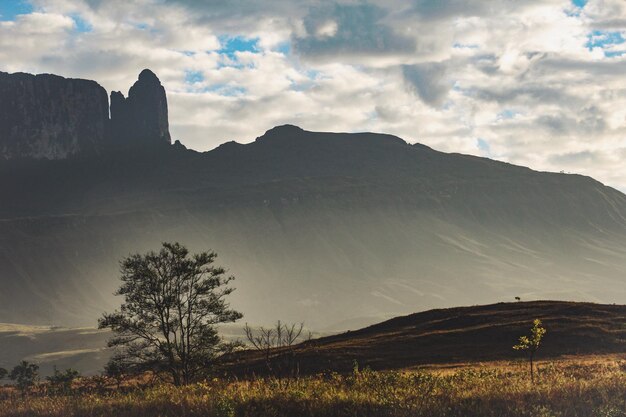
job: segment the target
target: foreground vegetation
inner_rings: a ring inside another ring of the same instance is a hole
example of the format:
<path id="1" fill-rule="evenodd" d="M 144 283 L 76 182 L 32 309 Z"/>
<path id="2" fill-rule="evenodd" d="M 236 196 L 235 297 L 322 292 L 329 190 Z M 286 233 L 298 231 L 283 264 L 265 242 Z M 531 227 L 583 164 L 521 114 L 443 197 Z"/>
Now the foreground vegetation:
<path id="1" fill-rule="evenodd" d="M 528 369 L 523 361 L 506 365 L 470 366 L 456 370 L 361 371 L 356 363 L 351 373 L 321 373 L 314 376 L 299 377 L 301 369 L 312 375 L 312 365 L 350 371 L 346 348 L 355 343 L 350 332 L 325 340 L 338 343 L 338 354 L 325 361 L 312 357 L 298 356 L 296 351 L 318 354 L 316 341 L 299 344 L 304 326 L 279 322 L 274 328 L 255 330 L 246 325 L 246 337 L 263 367 L 244 362 L 249 351 L 238 352 L 239 343 L 227 343 L 219 336 L 216 324 L 236 322 L 243 314 L 231 309 L 226 299 L 234 289 L 228 286 L 233 277 L 226 276 L 226 269 L 213 265 L 216 255 L 213 251 L 193 255 L 180 243 L 165 243 L 160 251 L 132 255 L 122 260 L 122 284 L 116 294 L 125 297 L 119 310 L 103 315 L 99 327 L 112 329 L 114 336 L 108 346 L 116 349 L 102 376 L 79 379 L 79 373 L 71 369 L 62 372 L 57 369 L 40 384 L 38 365 L 23 361 L 10 372 L 0 368 L 0 378 L 9 376 L 16 386 L 0 389 L 0 417 L 626 417 L 626 362 L 624 357 L 592 361 L 545 363 L 535 368 L 535 357 L 547 332 L 540 319 L 535 319 L 529 335 L 518 336 L 518 343 L 512 347 L 527 354 Z M 420 361 L 406 361 L 407 353 L 425 347 L 423 338 L 416 340 L 416 326 L 406 324 L 406 317 L 395 319 L 356 333 L 362 336 L 373 329 L 382 330 L 390 349 L 377 349 L 405 355 L 405 361 L 412 365 Z M 463 345 L 447 343 L 455 357 L 468 346 L 474 350 L 482 348 L 463 332 Z M 410 332 L 412 345 L 384 327 L 401 320 L 401 331 Z M 235 375 L 249 375 L 252 371 L 272 376 L 238 379 Z M 441 356 L 442 340 L 428 348 Z M 493 328 L 493 316 L 478 328 Z M 397 369 L 393 361 L 386 361 L 384 369 Z M 494 346 L 490 342 L 484 352 L 494 355 Z M 221 378 L 207 379 L 220 372 L 229 372 Z M 381 359 L 370 350 L 370 357 Z"/>
<path id="2" fill-rule="evenodd" d="M 76 385 L 74 395 L 33 395 L 23 398 L 15 394 L 0 402 L 0 416 L 41 417 L 168 416 L 205 417 L 250 416 L 425 416 L 468 417 L 472 416 L 593 417 L 626 417 L 626 361 L 617 359 L 599 361 L 542 363 L 538 365 L 536 382 L 532 384 L 523 363 L 494 366 L 477 366 L 447 370 L 392 372 L 377 372 L 356 369 L 349 375 L 327 374 L 295 379 L 215 380 L 179 387 L 167 384 L 123 389 L 111 389 L 79 393 L 80 387 Z"/>

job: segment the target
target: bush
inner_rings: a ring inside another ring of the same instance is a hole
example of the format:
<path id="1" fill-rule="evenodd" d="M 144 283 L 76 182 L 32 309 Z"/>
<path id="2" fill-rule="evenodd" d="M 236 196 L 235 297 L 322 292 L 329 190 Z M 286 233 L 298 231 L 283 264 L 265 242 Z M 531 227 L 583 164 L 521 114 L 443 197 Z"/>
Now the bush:
<path id="1" fill-rule="evenodd" d="M 67 394 L 71 393 L 72 389 L 72 383 L 80 376 L 79 372 L 70 368 L 66 369 L 65 371 L 61 372 L 54 366 L 53 376 L 45 377 L 49 384 L 48 388 L 51 393 L 56 394 Z"/>

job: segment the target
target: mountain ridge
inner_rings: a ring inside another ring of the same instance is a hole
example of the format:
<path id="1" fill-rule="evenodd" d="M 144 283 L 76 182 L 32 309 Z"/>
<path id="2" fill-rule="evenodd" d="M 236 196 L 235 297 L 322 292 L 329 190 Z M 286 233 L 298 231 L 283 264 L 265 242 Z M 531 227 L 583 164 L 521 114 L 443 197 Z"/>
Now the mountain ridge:
<path id="1" fill-rule="evenodd" d="M 19 176 L 31 177 L 30 184 L 34 189 L 38 187 L 32 173 L 38 169 L 44 170 L 37 176 L 52 179 L 65 169 L 69 177 L 61 180 L 71 183 L 86 178 L 81 187 L 84 192 L 89 192 L 92 182 L 96 188 L 103 181 L 111 181 L 110 187 L 130 187 L 135 180 L 130 176 L 118 175 L 115 171 L 129 170 L 132 164 L 141 165 L 144 171 L 142 178 L 150 180 L 151 186 L 161 192 L 168 192 L 186 188 L 186 174 L 176 178 L 176 170 L 191 172 L 195 175 L 193 187 L 197 189 L 207 188 L 224 189 L 229 187 L 270 186 L 278 181 L 296 181 L 301 178 L 310 181 L 348 181 L 354 185 L 365 182 L 364 186 L 376 186 L 408 184 L 432 193 L 434 188 L 439 187 L 438 205 L 454 200 L 454 194 L 462 193 L 466 184 L 481 184 L 485 186 L 510 183 L 516 186 L 535 187 L 537 191 L 549 186 L 559 193 L 568 188 L 586 187 L 599 195 L 610 193 L 612 198 L 623 200 L 624 196 L 619 191 L 603 185 L 590 177 L 567 174 L 542 172 L 485 158 L 439 152 L 429 148 L 415 148 L 399 138 L 371 133 L 348 134 L 307 132 L 299 128 L 289 127 L 288 132 L 301 132 L 300 137 L 292 134 L 273 137 L 277 127 L 251 143 L 221 146 L 211 151 L 200 153 L 191 150 L 163 147 L 120 152 L 104 156 L 76 158 L 70 162 L 16 163 L 0 163 L 0 172 L 5 171 L 4 182 L 0 179 L 0 191 L 9 190 Z M 12 211 L 22 217 L 33 207 L 24 205 Z M 610 216 L 620 224 L 624 224 L 624 214 L 619 212 Z M 81 177 L 75 180 L 74 167 L 81 167 Z M 45 190 L 54 185 L 44 181 L 41 188 Z M 8 214 L 0 209 L 0 217 L 11 218 Z M 298 194 L 298 188 L 291 187 L 289 192 Z M 38 194 L 33 191 L 23 190 L 28 195 Z M 61 203 L 67 207 L 71 197 Z M 498 193 L 512 193 L 501 188 Z M 79 207 L 70 213 L 81 212 Z M 59 211 L 55 215 L 68 213 Z M 511 198 L 521 198 L 511 194 Z M 569 210 L 577 210 L 573 205 Z"/>
<path id="2" fill-rule="evenodd" d="M 224 263 L 239 279 L 233 302 L 258 320 L 301 319 L 319 328 L 359 317 L 382 317 L 427 308 L 463 304 L 470 300 L 480 304 L 520 295 L 529 298 L 557 298 L 618 302 L 626 297 L 621 285 L 626 268 L 626 196 L 588 177 L 556 173 L 544 173 L 488 159 L 439 152 L 429 148 L 415 147 L 398 138 L 370 133 L 353 134 L 308 132 L 292 126 L 271 130 L 252 143 L 222 146 L 203 153 L 167 145 L 59 160 L 0 161 L 0 193 L 8 203 L 0 206 L 0 275 L 15 295 L 1 300 L 0 320 L 14 322 L 21 318 L 32 324 L 90 325 L 102 311 L 113 308 L 117 261 L 130 253 L 156 248 L 163 241 L 178 240 L 197 250 L 214 249 L 223 257 Z"/>
<path id="3" fill-rule="evenodd" d="M 287 320 L 304 321 L 317 329 L 362 317 L 374 318 L 472 302 L 483 304 L 516 296 L 614 302 L 626 301 L 626 195 L 585 176 L 541 172 L 485 158 L 442 152 L 386 134 L 313 132 L 291 125 L 276 126 L 246 145 L 230 142 L 203 153 L 187 149 L 179 142 L 169 144 L 166 95 L 155 74 L 144 72 L 139 82 L 153 81 L 146 94 L 149 105 L 136 107 L 121 104 L 120 111 L 137 135 L 123 139 L 131 145 L 116 147 L 106 152 L 79 152 L 65 159 L 0 159 L 0 294 L 0 321 L 36 324 L 92 325 L 102 312 L 114 309 L 118 301 L 112 295 L 118 283 L 117 262 L 127 254 L 156 249 L 163 241 L 180 241 L 194 251 L 213 249 L 220 253 L 220 262 L 238 277 L 232 305 L 261 321 Z"/>

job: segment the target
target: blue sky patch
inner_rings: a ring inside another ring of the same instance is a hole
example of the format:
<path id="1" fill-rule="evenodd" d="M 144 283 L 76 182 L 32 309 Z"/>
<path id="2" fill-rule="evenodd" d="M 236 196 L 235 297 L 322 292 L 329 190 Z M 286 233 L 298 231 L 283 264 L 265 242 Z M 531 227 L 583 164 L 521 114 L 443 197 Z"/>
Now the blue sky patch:
<path id="1" fill-rule="evenodd" d="M 75 26 L 76 30 L 81 33 L 84 33 L 91 32 L 93 28 L 91 24 L 78 15 L 73 15 L 69 16 L 73 19 Z"/>
<path id="2" fill-rule="evenodd" d="M 310 69 L 305 72 L 307 78 L 314 80 L 320 77 L 321 76 L 321 72 L 317 70 Z"/>
<path id="3" fill-rule="evenodd" d="M 570 17 L 580 17 L 582 11 L 588 2 L 588 0 L 571 0 L 571 4 L 575 7 L 571 8 L 571 7 L 564 10 L 565 14 Z"/>
<path id="4" fill-rule="evenodd" d="M 588 40 L 586 45 L 590 51 L 595 47 L 604 47 L 623 43 L 626 42 L 621 32 L 617 31 L 613 32 L 609 31 L 593 30 L 588 36 Z"/>
<path id="5" fill-rule="evenodd" d="M 237 55 L 238 52 L 259 52 L 258 42 L 259 38 L 248 38 L 241 36 L 220 36 L 219 39 L 221 47 L 217 52 L 222 56 L 222 60 L 218 64 L 218 68 L 228 67 L 239 68 L 237 69 L 245 68 L 243 64 L 239 63 Z M 249 67 L 254 67 L 254 65 L 245 65 Z"/>
<path id="6" fill-rule="evenodd" d="M 289 42 L 282 42 L 276 47 L 276 51 L 281 53 L 284 55 L 289 55 L 291 51 L 291 43 Z"/>
<path id="7" fill-rule="evenodd" d="M 520 114 L 516 111 L 511 109 L 505 109 L 497 115 L 497 119 L 500 120 L 512 119 L 513 118 L 518 114 Z"/>
<path id="8" fill-rule="evenodd" d="M 210 92 L 215 93 L 222 96 L 233 97 L 241 97 L 247 93 L 247 89 L 243 87 L 226 83 L 220 83 L 218 84 L 214 84 L 208 87 L 204 88 L 201 92 L 205 93 Z"/>
<path id="9" fill-rule="evenodd" d="M 593 30 L 587 37 L 587 43 L 584 45 L 588 48 L 589 52 L 595 48 L 603 48 L 605 57 L 612 57 L 624 55 L 625 51 L 615 51 L 610 49 L 614 46 L 623 44 L 626 40 L 621 31 L 609 31 Z"/>
<path id="10" fill-rule="evenodd" d="M 205 78 L 204 77 L 203 73 L 200 71 L 192 71 L 190 70 L 185 72 L 185 83 L 189 84 L 193 84 L 203 82 Z"/>
<path id="11" fill-rule="evenodd" d="M 33 10 L 33 6 L 26 1 L 22 0 L 0 0 L 0 21 L 13 21 L 17 15 L 26 14 L 30 14 Z"/>
<path id="12" fill-rule="evenodd" d="M 221 36 L 219 39 L 221 46 L 221 48 L 218 52 L 227 56 L 232 59 L 236 59 L 236 52 L 258 52 L 258 38 L 246 38 L 242 36 L 229 37 L 227 36 Z"/>
<path id="13" fill-rule="evenodd" d="M 477 145 L 478 149 L 484 152 L 489 155 L 490 153 L 490 146 L 488 142 L 484 139 L 482 138 L 478 138 L 477 141 Z"/>

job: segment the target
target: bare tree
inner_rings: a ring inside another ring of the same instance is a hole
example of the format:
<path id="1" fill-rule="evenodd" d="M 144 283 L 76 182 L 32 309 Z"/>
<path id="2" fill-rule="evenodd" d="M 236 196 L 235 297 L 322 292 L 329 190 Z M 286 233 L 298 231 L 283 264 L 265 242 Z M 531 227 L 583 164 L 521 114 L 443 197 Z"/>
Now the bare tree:
<path id="1" fill-rule="evenodd" d="M 295 359 L 295 353 L 290 349 L 285 351 L 285 348 L 290 347 L 299 342 L 304 341 L 302 336 L 304 328 L 304 323 L 285 324 L 279 320 L 274 327 L 270 328 L 260 327 L 257 330 L 253 329 L 246 323 L 244 330 L 248 342 L 257 350 L 262 353 L 267 368 L 270 373 L 280 377 L 289 376 L 297 376 L 299 367 Z M 312 339 L 310 331 L 308 335 L 308 340 Z"/>

